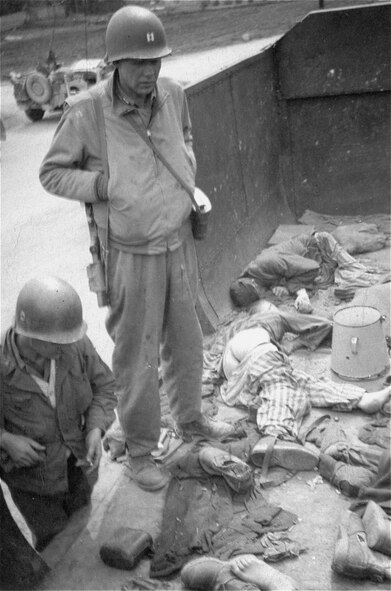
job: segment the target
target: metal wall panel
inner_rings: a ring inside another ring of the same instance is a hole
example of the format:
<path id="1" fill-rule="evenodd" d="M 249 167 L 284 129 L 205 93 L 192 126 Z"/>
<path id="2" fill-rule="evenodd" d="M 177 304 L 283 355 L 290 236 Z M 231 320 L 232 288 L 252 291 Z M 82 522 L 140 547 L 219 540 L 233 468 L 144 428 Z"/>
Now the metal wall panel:
<path id="1" fill-rule="evenodd" d="M 232 309 L 229 297 L 229 285 L 241 272 L 244 266 L 265 247 L 270 236 L 280 223 L 293 223 L 308 207 L 321 213 L 360 214 L 390 211 L 390 106 L 389 99 L 390 47 L 389 38 L 390 6 L 385 4 L 314 12 L 290 31 L 271 48 L 187 89 L 194 130 L 194 144 L 198 164 L 197 183 L 211 198 L 213 208 L 208 238 L 197 244 L 201 280 L 200 315 L 205 330 Z"/>
<path id="2" fill-rule="evenodd" d="M 390 54 L 391 50 L 390 37 L 391 30 L 390 3 L 333 10 L 323 10 L 310 13 L 306 18 L 287 33 L 277 44 L 277 59 L 281 94 L 283 98 L 294 98 L 390 90 Z"/>
<path id="3" fill-rule="evenodd" d="M 194 146 L 198 164 L 197 183 L 210 197 L 213 207 L 207 240 L 197 244 L 204 307 L 209 308 L 208 314 L 212 321 L 230 311 L 229 286 L 233 279 L 239 275 L 246 264 L 259 253 L 279 223 L 293 219 L 280 195 L 279 186 L 279 125 L 275 89 L 272 51 L 268 50 L 261 54 L 187 89 L 190 109 L 193 124 Z"/>
<path id="4" fill-rule="evenodd" d="M 304 20 L 285 35 L 276 45 L 276 67 L 278 72 L 281 115 L 280 124 L 284 139 L 281 145 L 284 155 L 283 179 L 289 205 L 298 218 L 306 208 L 323 213 L 352 213 L 360 214 L 390 211 L 390 77 L 391 67 L 390 20 L 391 4 L 379 4 L 336 10 L 327 10 L 310 13 Z"/>
<path id="5" fill-rule="evenodd" d="M 354 214 L 385 213 L 390 210 L 390 165 L 391 161 L 390 146 L 390 92 L 370 94 L 352 95 L 288 101 L 288 112 L 291 143 L 291 163 L 294 182 L 294 191 L 291 207 L 298 217 L 307 209 L 330 214 Z"/>

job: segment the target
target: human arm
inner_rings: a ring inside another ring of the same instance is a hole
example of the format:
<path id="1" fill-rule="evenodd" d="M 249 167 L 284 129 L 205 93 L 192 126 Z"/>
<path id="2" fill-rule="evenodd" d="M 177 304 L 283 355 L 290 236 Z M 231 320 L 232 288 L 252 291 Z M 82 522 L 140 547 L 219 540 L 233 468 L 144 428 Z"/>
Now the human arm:
<path id="1" fill-rule="evenodd" d="M 14 434 L 9 432 L 4 429 L 0 429 L 0 448 L 12 462 L 14 468 L 23 468 L 33 466 L 44 461 L 45 457 L 45 447 L 29 437 Z"/>
<path id="2" fill-rule="evenodd" d="M 66 108 L 57 128 L 50 147 L 40 167 L 39 176 L 42 185 L 50 193 L 59 196 L 78 201 L 94 203 L 107 200 L 107 179 L 103 174 L 100 159 L 99 139 L 96 130 L 96 124 L 92 112 L 92 106 L 85 102 Z"/>
<path id="3" fill-rule="evenodd" d="M 102 453 L 102 434 L 101 430 L 97 427 L 89 431 L 86 436 L 86 446 L 87 450 L 86 459 L 88 465 L 87 474 L 97 469 L 99 465 L 101 459 Z"/>
<path id="4" fill-rule="evenodd" d="M 112 372 L 99 356 L 88 337 L 84 337 L 83 342 L 87 377 L 89 381 L 93 396 L 92 401 L 85 414 L 85 424 L 87 436 L 92 431 L 96 429 L 100 429 L 100 435 L 103 436 L 106 431 L 113 422 L 115 418 L 114 410 L 117 404 L 117 399 L 115 393 L 115 381 Z"/>
<path id="5" fill-rule="evenodd" d="M 313 309 L 307 292 L 305 288 L 300 288 L 296 293 L 296 298 L 294 304 L 297 311 L 304 314 L 308 314 L 312 313 Z"/>

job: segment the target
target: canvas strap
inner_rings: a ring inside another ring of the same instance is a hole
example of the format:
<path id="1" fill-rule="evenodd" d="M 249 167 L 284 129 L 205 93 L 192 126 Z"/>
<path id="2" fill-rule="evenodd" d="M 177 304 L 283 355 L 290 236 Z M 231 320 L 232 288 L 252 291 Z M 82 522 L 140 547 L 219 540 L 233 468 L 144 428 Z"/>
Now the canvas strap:
<path id="1" fill-rule="evenodd" d="M 194 193 L 192 189 L 186 182 L 177 172 L 167 160 L 161 152 L 153 142 L 151 136 L 150 130 L 143 130 L 130 116 L 128 120 L 132 126 L 139 135 L 160 160 L 163 164 L 180 184 L 188 194 L 190 198 L 195 209 L 198 213 L 202 213 L 201 210 L 194 197 Z"/>

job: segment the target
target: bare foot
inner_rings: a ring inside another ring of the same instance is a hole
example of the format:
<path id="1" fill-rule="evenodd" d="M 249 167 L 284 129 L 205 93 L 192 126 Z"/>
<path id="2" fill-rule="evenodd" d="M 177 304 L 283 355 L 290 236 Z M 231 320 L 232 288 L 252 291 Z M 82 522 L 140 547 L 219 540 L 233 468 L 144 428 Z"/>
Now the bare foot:
<path id="1" fill-rule="evenodd" d="M 391 396 L 391 386 L 387 386 L 381 390 L 374 392 L 365 392 L 359 402 L 357 407 L 367 414 L 371 414 L 379 411 L 390 398 Z"/>
<path id="2" fill-rule="evenodd" d="M 232 573 L 241 580 L 254 584 L 263 591 L 293 591 L 298 590 L 297 583 L 290 577 L 281 573 L 277 570 L 251 554 L 237 556 L 230 561 Z"/>

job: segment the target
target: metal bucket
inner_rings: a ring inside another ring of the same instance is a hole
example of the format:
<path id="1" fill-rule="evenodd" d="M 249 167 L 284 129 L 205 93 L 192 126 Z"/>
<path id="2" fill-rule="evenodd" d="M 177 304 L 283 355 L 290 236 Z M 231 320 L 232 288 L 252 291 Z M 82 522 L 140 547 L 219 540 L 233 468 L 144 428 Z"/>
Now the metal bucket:
<path id="1" fill-rule="evenodd" d="M 386 341 L 382 326 L 384 318 L 376 308 L 365 306 L 351 306 L 340 310 L 334 313 L 331 360 L 331 368 L 338 376 L 351 380 L 375 379 L 381 375 L 388 366 L 389 362 Z"/>

